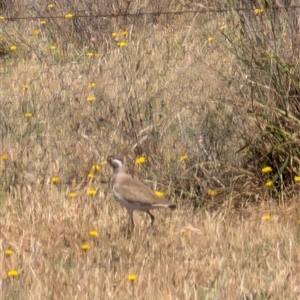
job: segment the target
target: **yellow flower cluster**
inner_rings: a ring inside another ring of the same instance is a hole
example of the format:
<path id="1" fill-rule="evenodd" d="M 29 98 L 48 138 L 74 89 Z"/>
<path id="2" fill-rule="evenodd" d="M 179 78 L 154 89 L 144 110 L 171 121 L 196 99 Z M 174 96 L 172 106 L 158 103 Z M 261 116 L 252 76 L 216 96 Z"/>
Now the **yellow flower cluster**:
<path id="1" fill-rule="evenodd" d="M 8 159 L 8 155 L 7 154 L 3 154 L 1 157 L 2 161 L 6 161 Z"/>
<path id="2" fill-rule="evenodd" d="M 89 196 L 95 196 L 96 192 L 97 191 L 93 188 L 88 188 L 87 193 Z"/>
<path id="3" fill-rule="evenodd" d="M 88 85 L 88 87 L 92 89 L 93 88 L 96 86 L 95 82 L 90 82 Z"/>
<path id="4" fill-rule="evenodd" d="M 261 170 L 263 174 L 266 174 L 272 172 L 272 168 L 269 166 L 265 166 L 267 167 L 262 168 L 262 170 Z"/>
<path id="5" fill-rule="evenodd" d="M 185 154 L 180 157 L 180 161 L 183 162 L 187 160 L 188 158 L 189 157 Z"/>
<path id="6" fill-rule="evenodd" d="M 268 174 L 272 172 L 273 171 L 272 167 L 268 166 L 266 166 L 261 169 L 262 174 Z M 268 187 L 268 188 L 273 186 L 273 182 L 272 180 L 268 180 L 265 182 L 265 186 Z"/>
<path id="7" fill-rule="evenodd" d="M 90 245 L 86 243 L 85 243 L 81 245 L 81 249 L 84 251 L 86 251 L 90 249 Z"/>
<path id="8" fill-rule="evenodd" d="M 88 178 L 91 179 L 96 178 L 94 177 L 98 174 L 97 173 L 100 169 L 100 165 L 96 164 L 93 164 L 90 171 L 88 175 Z"/>
<path id="9" fill-rule="evenodd" d="M 295 175 L 294 180 L 296 183 L 300 183 L 300 176 L 296 176 Z"/>
<path id="10" fill-rule="evenodd" d="M 65 16 L 66 19 L 72 19 L 73 18 L 73 14 L 71 13 L 67 13 Z"/>
<path id="11" fill-rule="evenodd" d="M 268 187 L 272 187 L 273 185 L 273 184 L 272 180 L 268 180 L 267 182 L 266 180 L 265 186 Z"/>
<path id="12" fill-rule="evenodd" d="M 217 191 L 215 190 L 208 190 L 207 192 L 208 196 L 213 197 L 217 195 Z"/>
<path id="13" fill-rule="evenodd" d="M 91 104 L 95 99 L 95 97 L 93 95 L 89 95 L 87 98 L 87 99 Z"/>
<path id="14" fill-rule="evenodd" d="M 137 165 L 141 165 L 145 164 L 146 160 L 146 157 L 144 156 L 139 156 L 141 157 L 137 157 L 135 161 L 135 162 Z"/>
<path id="15" fill-rule="evenodd" d="M 75 192 L 70 192 L 69 195 L 70 198 L 75 198 L 77 195 L 77 193 Z"/>
<path id="16" fill-rule="evenodd" d="M 263 9 L 261 8 L 255 8 L 254 11 L 255 14 L 258 15 L 262 14 L 263 13 Z"/>
<path id="17" fill-rule="evenodd" d="M 117 32 L 112 32 L 111 36 L 117 41 L 117 45 L 121 48 L 125 47 L 128 44 L 123 40 L 118 40 L 119 33 Z M 123 30 L 120 35 L 121 36 L 124 38 L 127 38 L 129 34 L 128 30 Z"/>
<path id="18" fill-rule="evenodd" d="M 271 215 L 268 213 L 267 213 L 263 215 L 262 219 L 263 221 L 267 221 L 271 219 Z"/>
<path id="19" fill-rule="evenodd" d="M 121 48 L 126 46 L 126 42 L 125 41 L 121 41 L 117 43 L 120 48 L 121 46 Z"/>
<path id="20" fill-rule="evenodd" d="M 5 252 L 6 257 L 7 256 L 11 256 L 13 254 L 13 250 L 9 249 L 6 249 Z"/>
<path id="21" fill-rule="evenodd" d="M 133 283 L 137 278 L 137 275 L 133 273 L 132 273 L 127 276 L 127 277 L 129 281 Z"/>
<path id="22" fill-rule="evenodd" d="M 15 277 L 19 275 L 19 274 L 18 270 L 12 269 L 7 272 L 8 277 Z"/>
<path id="23" fill-rule="evenodd" d="M 158 190 L 156 192 L 155 190 L 155 195 L 158 197 L 163 197 L 163 195 L 164 195 L 162 191 Z"/>
<path id="24" fill-rule="evenodd" d="M 98 237 L 98 232 L 95 230 L 91 230 L 90 229 L 89 234 L 91 237 L 96 237 L 94 238 Z"/>
<path id="25" fill-rule="evenodd" d="M 81 245 L 81 252 L 78 254 L 81 256 L 85 256 L 85 255 L 90 248 L 91 248 L 90 244 L 89 244 L 85 242 Z M 89 236 L 93 238 L 94 239 L 96 239 L 98 237 L 98 233 L 97 230 L 93 229 L 89 231 Z"/>
<path id="26" fill-rule="evenodd" d="M 92 166 L 92 170 L 95 171 L 99 171 L 100 170 L 100 166 L 97 164 L 93 164 Z"/>
<path id="27" fill-rule="evenodd" d="M 54 184 L 58 184 L 59 180 L 59 177 L 57 176 L 52 176 L 51 178 L 51 182 Z"/>

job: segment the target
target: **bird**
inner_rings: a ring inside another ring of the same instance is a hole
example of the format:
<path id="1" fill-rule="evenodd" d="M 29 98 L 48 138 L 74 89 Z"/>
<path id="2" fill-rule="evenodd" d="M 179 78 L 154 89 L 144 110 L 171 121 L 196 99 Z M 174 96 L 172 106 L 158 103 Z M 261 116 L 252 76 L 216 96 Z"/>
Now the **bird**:
<path id="1" fill-rule="evenodd" d="M 172 210 L 176 209 L 176 205 L 169 202 L 163 197 L 159 197 L 147 186 L 139 180 L 128 174 L 126 172 L 123 159 L 119 156 L 115 155 L 112 155 L 107 158 L 107 162 L 111 165 L 113 169 L 113 173 L 112 188 L 114 197 L 117 202 L 126 208 L 131 222 L 132 228 L 135 226 L 133 218 L 133 214 L 134 210 L 144 211 L 150 216 L 151 220 L 151 227 L 153 224 L 155 219 L 154 215 L 149 211 L 153 209 L 168 208 Z"/>

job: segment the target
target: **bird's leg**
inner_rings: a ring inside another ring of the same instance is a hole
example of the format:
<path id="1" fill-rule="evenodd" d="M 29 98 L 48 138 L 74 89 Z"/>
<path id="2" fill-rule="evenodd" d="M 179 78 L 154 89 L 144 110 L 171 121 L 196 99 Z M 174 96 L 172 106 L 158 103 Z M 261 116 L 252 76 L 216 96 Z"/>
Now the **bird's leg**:
<path id="1" fill-rule="evenodd" d="M 151 227 L 153 225 L 155 217 L 153 217 L 155 216 L 151 214 L 150 211 L 148 211 L 146 212 L 150 215 L 151 221 Z"/>
<path id="2" fill-rule="evenodd" d="M 127 209 L 131 222 L 132 229 L 134 229 L 133 213 L 133 210 L 129 209 Z"/>

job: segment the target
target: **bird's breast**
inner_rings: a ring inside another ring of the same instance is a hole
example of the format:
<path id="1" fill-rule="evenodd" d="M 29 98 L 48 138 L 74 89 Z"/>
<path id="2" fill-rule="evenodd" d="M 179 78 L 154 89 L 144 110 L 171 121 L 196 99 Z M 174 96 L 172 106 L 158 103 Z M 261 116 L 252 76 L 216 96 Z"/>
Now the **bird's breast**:
<path id="1" fill-rule="evenodd" d="M 128 202 L 118 193 L 117 192 L 113 187 L 113 192 L 115 200 L 118 202 L 122 205 L 126 207 L 128 204 Z"/>

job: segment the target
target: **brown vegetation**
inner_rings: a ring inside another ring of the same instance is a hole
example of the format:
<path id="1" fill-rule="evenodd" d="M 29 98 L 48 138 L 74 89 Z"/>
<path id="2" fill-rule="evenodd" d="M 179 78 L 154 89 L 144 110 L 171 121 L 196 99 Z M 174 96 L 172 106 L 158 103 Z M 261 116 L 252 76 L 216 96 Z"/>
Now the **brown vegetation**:
<path id="1" fill-rule="evenodd" d="M 295 299 L 299 297 L 299 217 L 297 203 L 299 195 L 300 155 L 299 126 L 300 122 L 299 23 L 293 1 L 287 4 L 279 1 L 250 4 L 246 1 L 204 3 L 162 1 L 142 2 L 138 1 L 91 5 L 84 1 L 74 1 L 73 8 L 65 1 L 46 6 L 40 1 L 23 0 L 13 5 L 1 1 L 0 82 L 1 107 L 0 190 L 0 294 L 5 299 L 178 299 Z M 156 190 L 160 190 L 180 208 L 175 212 L 156 212 L 156 225 L 150 229 L 143 214 L 135 214 L 136 230 L 128 237 L 126 213 L 114 202 L 110 187 L 111 170 L 103 163 L 108 155 L 117 153 L 125 156 L 128 171 Z M 188 10 L 192 12 L 181 14 L 163 14 L 167 11 L 180 12 Z M 138 157 L 146 157 L 145 162 L 135 163 Z M 160 12 L 156 14 L 142 14 L 149 11 Z"/>

